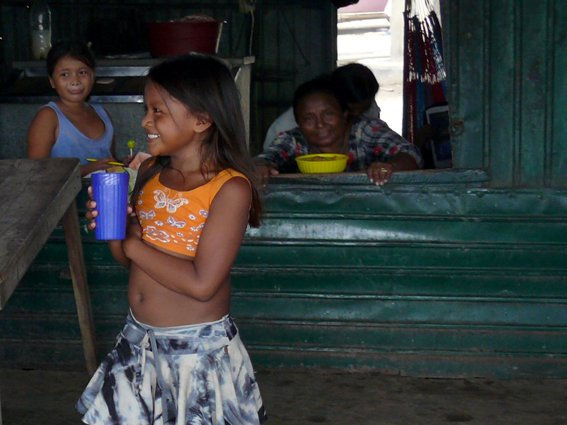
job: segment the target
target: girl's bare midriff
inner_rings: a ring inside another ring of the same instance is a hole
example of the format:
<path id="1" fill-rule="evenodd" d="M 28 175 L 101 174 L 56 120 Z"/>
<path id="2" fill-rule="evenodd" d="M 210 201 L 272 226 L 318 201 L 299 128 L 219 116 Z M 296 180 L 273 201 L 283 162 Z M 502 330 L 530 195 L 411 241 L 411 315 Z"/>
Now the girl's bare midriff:
<path id="1" fill-rule="evenodd" d="M 226 278 L 215 295 L 209 301 L 200 301 L 191 297 L 174 291 L 157 282 L 132 262 L 130 269 L 128 293 L 129 304 L 135 318 L 141 322 L 154 326 L 161 327 L 188 325 L 215 321 L 221 318 L 229 312 L 230 294 L 230 276 Z M 192 261 L 191 257 L 184 256 L 154 247 L 170 254 Z M 187 285 L 192 284 L 188 280 Z"/>

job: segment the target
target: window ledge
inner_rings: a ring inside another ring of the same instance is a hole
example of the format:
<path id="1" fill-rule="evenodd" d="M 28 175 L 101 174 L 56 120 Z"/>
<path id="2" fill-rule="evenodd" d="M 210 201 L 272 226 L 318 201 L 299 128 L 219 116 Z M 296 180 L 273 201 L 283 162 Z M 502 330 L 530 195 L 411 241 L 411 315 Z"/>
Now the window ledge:
<path id="1" fill-rule="evenodd" d="M 455 185 L 471 187 L 480 187 L 490 179 L 484 170 L 476 169 L 445 169 L 441 170 L 423 170 L 400 172 L 394 173 L 388 185 L 395 184 L 417 186 L 430 185 Z M 269 182 L 269 186 L 288 185 L 323 185 L 352 186 L 365 186 L 369 185 L 373 186 L 364 172 L 356 172 L 354 173 L 320 174 L 282 174 L 270 178 Z"/>

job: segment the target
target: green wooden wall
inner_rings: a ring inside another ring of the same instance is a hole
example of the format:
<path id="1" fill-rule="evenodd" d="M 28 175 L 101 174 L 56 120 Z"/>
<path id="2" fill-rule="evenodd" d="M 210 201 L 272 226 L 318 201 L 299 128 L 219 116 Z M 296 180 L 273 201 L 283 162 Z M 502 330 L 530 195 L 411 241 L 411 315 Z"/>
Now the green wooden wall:
<path id="1" fill-rule="evenodd" d="M 567 125 L 564 116 L 567 109 L 567 5 L 564 0 L 452 0 L 445 3 L 447 13 L 443 20 L 446 31 L 450 105 L 453 123 L 452 130 L 455 157 L 454 162 L 458 167 L 487 169 L 491 177 L 491 186 L 510 187 L 567 187 Z"/>
<path id="2" fill-rule="evenodd" d="M 327 182 L 282 183 L 267 196 L 270 207 L 265 225 L 251 236 L 240 257 L 236 282 L 246 285 L 246 293 L 235 297 L 236 305 L 247 311 L 245 331 L 254 332 L 248 339 L 259 358 L 270 364 L 340 365 L 346 367 L 371 366 L 387 372 L 427 376 L 565 376 L 567 347 L 565 343 L 567 316 L 567 215 L 565 192 L 548 189 L 538 191 L 483 188 L 472 180 L 458 184 L 435 182 L 416 184 L 407 177 L 382 189 L 357 182 L 334 183 L 330 190 Z M 427 180 L 421 173 L 415 173 L 415 178 Z"/>
<path id="3" fill-rule="evenodd" d="M 256 365 L 295 366 L 371 367 L 389 373 L 426 376 L 567 377 L 567 262 L 566 194 L 556 189 L 530 190 L 494 189 L 483 187 L 487 176 L 476 171 L 456 171 L 443 175 L 424 176 L 422 172 L 408 173 L 382 189 L 366 183 L 363 175 L 322 179 L 278 179 L 266 194 L 267 211 L 263 227 L 249 231 L 233 272 L 232 310 Z M 0 316 L 0 365 L 81 368 L 83 360 L 64 240 L 58 228 Z M 113 261 L 105 245 L 84 234 L 84 247 L 100 357 L 109 349 L 127 311 L 126 290 L 127 272 Z"/>

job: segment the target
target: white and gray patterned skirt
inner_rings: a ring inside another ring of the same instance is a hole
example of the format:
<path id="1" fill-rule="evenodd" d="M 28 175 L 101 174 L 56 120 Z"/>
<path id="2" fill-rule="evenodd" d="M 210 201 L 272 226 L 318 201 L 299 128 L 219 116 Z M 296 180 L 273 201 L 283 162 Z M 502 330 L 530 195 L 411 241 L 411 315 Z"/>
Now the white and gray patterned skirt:
<path id="1" fill-rule="evenodd" d="M 83 423 L 101 425 L 249 425 L 262 423 L 267 418 L 248 354 L 239 336 L 236 325 L 229 315 L 217 321 L 195 325 L 170 327 L 154 327 L 138 322 L 130 313 L 113 349 L 102 362 L 77 403 L 77 409 L 83 416 Z"/>

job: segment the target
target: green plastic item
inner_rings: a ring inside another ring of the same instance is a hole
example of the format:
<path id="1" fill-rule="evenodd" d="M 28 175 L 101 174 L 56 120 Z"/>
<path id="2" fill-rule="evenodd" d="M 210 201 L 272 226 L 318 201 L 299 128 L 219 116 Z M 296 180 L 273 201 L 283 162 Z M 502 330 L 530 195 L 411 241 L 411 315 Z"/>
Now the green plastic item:
<path id="1" fill-rule="evenodd" d="M 130 157 L 134 156 L 133 155 L 133 150 L 136 146 L 136 141 L 133 139 L 129 139 L 127 142 L 127 147 L 129 148 L 130 152 Z"/>

